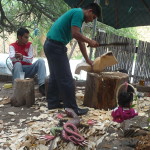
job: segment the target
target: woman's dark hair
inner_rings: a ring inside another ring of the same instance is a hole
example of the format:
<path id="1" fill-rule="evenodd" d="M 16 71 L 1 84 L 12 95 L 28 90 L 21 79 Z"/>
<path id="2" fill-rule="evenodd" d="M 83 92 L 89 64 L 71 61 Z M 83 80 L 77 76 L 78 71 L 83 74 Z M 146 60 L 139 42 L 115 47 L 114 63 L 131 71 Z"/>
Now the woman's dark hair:
<path id="1" fill-rule="evenodd" d="M 18 36 L 22 36 L 26 33 L 30 33 L 28 32 L 30 31 L 25 28 L 22 27 L 18 29 L 17 32 L 17 38 Z"/>
<path id="2" fill-rule="evenodd" d="M 119 94 L 118 98 L 118 102 L 119 106 L 124 107 L 130 107 L 130 104 L 133 100 L 133 93 L 129 92 L 131 93 L 127 92 L 123 92 Z"/>
<path id="3" fill-rule="evenodd" d="M 92 9 L 94 14 L 98 17 L 100 17 L 101 13 L 101 9 L 100 6 L 96 3 L 91 3 L 89 4 L 82 9 Z"/>

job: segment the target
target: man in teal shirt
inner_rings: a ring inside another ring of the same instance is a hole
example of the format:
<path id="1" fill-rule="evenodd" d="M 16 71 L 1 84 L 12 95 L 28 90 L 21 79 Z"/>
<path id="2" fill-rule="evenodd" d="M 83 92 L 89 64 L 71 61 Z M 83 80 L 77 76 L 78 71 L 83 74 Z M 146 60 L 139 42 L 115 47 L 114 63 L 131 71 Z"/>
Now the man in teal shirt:
<path id="1" fill-rule="evenodd" d="M 62 42 L 65 46 L 66 45 L 71 41 L 73 37 L 72 36 L 71 27 L 74 26 L 81 28 L 82 26 L 83 21 L 84 23 L 84 17 L 83 10 L 80 8 L 76 8 L 72 9 L 63 15 L 59 18 L 57 20 L 53 25 L 47 35 L 48 38 L 54 40 Z"/>
<path id="2" fill-rule="evenodd" d="M 44 51 L 48 61 L 50 71 L 50 75 L 47 95 L 48 107 L 49 109 L 62 108 L 62 107 L 67 108 L 71 108 L 79 115 L 83 115 L 87 113 L 89 109 L 81 109 L 77 107 L 75 96 L 75 87 L 73 78 L 71 72 L 69 62 L 67 55 L 67 50 L 66 46 L 74 37 L 78 42 L 79 46 L 83 56 L 88 64 L 92 65 L 93 61 L 91 61 L 88 57 L 86 50 L 85 43 L 87 43 L 91 47 L 97 47 L 100 45 L 94 40 L 92 40 L 88 38 L 81 34 L 81 30 L 82 24 L 84 21 L 86 23 L 91 22 L 95 19 L 100 16 L 100 12 L 101 12 L 99 5 L 95 3 L 92 3 L 82 9 L 80 8 L 75 8 L 70 10 L 64 14 L 59 18 L 56 21 L 52 26 L 47 34 L 47 38 L 44 45 Z M 63 107 L 60 103 L 60 95 L 64 104 Z"/>

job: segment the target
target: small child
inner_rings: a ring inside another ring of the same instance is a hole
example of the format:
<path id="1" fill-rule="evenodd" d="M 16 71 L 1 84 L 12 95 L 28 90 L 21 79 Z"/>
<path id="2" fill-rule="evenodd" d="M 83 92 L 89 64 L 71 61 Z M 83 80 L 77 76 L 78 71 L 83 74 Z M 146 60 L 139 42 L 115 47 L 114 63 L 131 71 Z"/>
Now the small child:
<path id="1" fill-rule="evenodd" d="M 133 100 L 133 93 L 129 92 L 123 92 L 119 94 L 118 99 L 118 104 L 119 106 L 115 108 L 112 112 L 113 121 L 120 123 L 124 121 L 125 120 L 130 119 L 138 115 L 138 113 L 132 108 L 131 107 Z"/>

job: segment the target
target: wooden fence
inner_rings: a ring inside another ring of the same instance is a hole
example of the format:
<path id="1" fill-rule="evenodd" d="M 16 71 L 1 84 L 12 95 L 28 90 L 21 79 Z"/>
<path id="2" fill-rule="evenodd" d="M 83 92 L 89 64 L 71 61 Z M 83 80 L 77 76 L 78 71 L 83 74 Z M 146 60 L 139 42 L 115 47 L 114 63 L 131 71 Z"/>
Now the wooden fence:
<path id="1" fill-rule="evenodd" d="M 147 81 L 145 82 L 149 82 L 150 80 L 150 43 L 142 41 L 139 41 L 137 52 L 137 56 L 136 61 L 134 72 L 134 80 L 132 81 L 137 82 L 139 81 L 137 80 L 142 80 L 140 79 Z"/>
<path id="2" fill-rule="evenodd" d="M 131 80 L 131 77 L 133 77 L 133 82 L 135 83 L 142 79 L 147 80 L 145 81 L 150 81 L 150 43 L 145 42 L 141 41 L 139 42 L 138 49 L 136 47 L 137 40 L 126 38 L 127 37 L 118 36 L 114 34 L 110 34 L 102 32 L 98 32 L 95 38 L 101 44 L 120 43 L 128 43 L 127 45 L 115 46 L 101 46 L 96 49 L 95 54 L 95 58 L 99 56 L 108 51 L 112 51 L 118 62 L 119 63 L 111 67 L 107 67 L 105 71 L 113 71 L 120 70 L 124 69 L 127 70 Z M 137 50 L 137 54 L 136 52 L 136 48 Z"/>

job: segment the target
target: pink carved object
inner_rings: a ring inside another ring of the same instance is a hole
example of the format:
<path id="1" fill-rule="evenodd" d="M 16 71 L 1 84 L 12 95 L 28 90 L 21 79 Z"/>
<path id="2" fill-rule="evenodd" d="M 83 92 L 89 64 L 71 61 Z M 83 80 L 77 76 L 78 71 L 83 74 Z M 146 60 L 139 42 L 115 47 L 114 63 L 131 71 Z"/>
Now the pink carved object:
<path id="1" fill-rule="evenodd" d="M 120 107 L 118 107 L 113 110 L 111 116 L 112 114 L 113 120 L 114 121 L 120 123 L 124 121 L 125 120 L 130 119 L 138 115 L 138 114 L 133 108 L 125 109 L 119 106 Z"/>
<path id="2" fill-rule="evenodd" d="M 61 119 L 65 116 L 61 113 L 60 113 L 56 115 L 56 118 Z"/>
<path id="3" fill-rule="evenodd" d="M 92 119 L 90 119 L 87 121 L 88 125 L 93 125 L 97 123 L 97 121 Z"/>
<path id="4" fill-rule="evenodd" d="M 68 121 L 68 122 L 64 124 L 62 134 L 63 139 L 69 142 L 70 141 L 77 145 L 81 145 L 82 146 L 87 145 L 87 141 L 85 141 L 85 138 L 78 133 L 78 131 L 77 127 L 80 123 L 80 119 L 77 114 L 72 110 L 74 109 L 68 108 L 65 109 L 67 115 L 70 117 L 74 118 L 73 119 Z"/>

